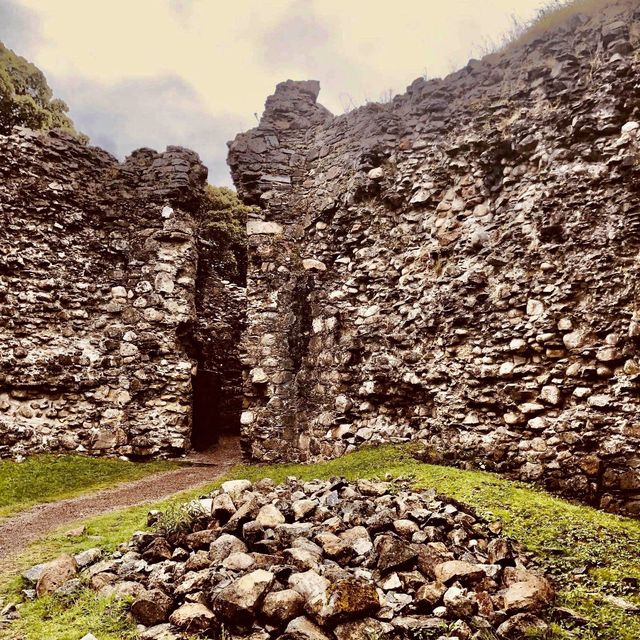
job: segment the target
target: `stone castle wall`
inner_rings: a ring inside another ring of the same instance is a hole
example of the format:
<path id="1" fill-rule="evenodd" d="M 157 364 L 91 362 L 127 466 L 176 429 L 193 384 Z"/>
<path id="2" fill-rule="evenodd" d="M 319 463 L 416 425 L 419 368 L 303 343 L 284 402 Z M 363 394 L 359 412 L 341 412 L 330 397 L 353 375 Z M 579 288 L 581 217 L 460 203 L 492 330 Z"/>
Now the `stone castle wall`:
<path id="1" fill-rule="evenodd" d="M 173 146 L 162 153 L 141 149 L 121 164 L 103 150 L 82 145 L 66 134 L 17 130 L 0 138 L 0 456 L 43 451 L 73 451 L 144 456 L 161 453 L 180 454 L 190 447 L 193 408 L 192 379 L 199 367 L 218 371 L 222 366 L 215 345 L 202 357 L 198 336 L 206 332 L 228 337 L 237 343 L 238 324 L 231 326 L 225 313 L 242 307 L 242 290 L 221 280 L 211 267 L 199 260 L 198 215 L 207 172 L 195 153 Z M 197 280 L 208 282 L 207 295 L 197 295 Z M 236 349 L 226 349 L 227 362 L 237 361 Z M 232 375 L 219 384 L 234 388 Z"/>
<path id="2" fill-rule="evenodd" d="M 230 147 L 229 161 L 237 188 L 246 203 L 260 204 L 262 214 L 249 222 L 248 326 L 244 341 L 246 373 L 243 433 L 255 459 L 271 461 L 337 456 L 365 443 L 416 440 L 426 442 L 432 459 L 501 471 L 608 509 L 640 514 L 639 283 L 640 206 L 638 202 L 640 93 L 637 82 L 640 14 L 636 3 L 619 2 L 595 17 L 579 15 L 541 38 L 469 65 L 442 80 L 417 80 L 390 104 L 371 104 L 336 118 L 317 103 L 318 83 L 289 81 L 278 85 L 257 128 L 238 136 Z"/>

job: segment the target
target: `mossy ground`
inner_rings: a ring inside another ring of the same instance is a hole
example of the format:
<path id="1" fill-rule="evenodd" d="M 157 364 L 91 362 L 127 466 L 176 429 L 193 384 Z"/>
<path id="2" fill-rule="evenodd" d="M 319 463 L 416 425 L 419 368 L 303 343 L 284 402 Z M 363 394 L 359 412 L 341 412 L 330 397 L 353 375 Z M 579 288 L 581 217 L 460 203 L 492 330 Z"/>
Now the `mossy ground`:
<path id="1" fill-rule="evenodd" d="M 606 597 L 612 594 L 640 606 L 640 597 L 637 586 L 640 579 L 640 522 L 603 513 L 588 507 L 575 505 L 524 485 L 510 482 L 489 473 L 459 470 L 420 463 L 414 460 L 407 449 L 388 446 L 374 449 L 365 449 L 329 462 L 309 465 L 239 466 L 227 477 L 257 479 L 268 477 L 280 482 L 292 474 L 305 479 L 324 478 L 339 475 L 352 479 L 390 476 L 412 477 L 418 487 L 435 487 L 440 493 L 470 505 L 485 519 L 502 522 L 503 533 L 517 539 L 537 557 L 537 563 L 553 577 L 558 588 L 559 605 L 571 608 L 587 620 L 585 625 L 573 628 L 566 621 L 554 625 L 553 636 L 555 640 L 574 638 L 581 640 L 637 640 L 640 636 L 640 615 L 629 613 L 607 602 Z M 27 605 L 22 609 L 23 619 L 0 635 L 3 640 L 32 640 L 45 637 L 51 640 L 63 640 L 81 637 L 85 633 L 99 628 L 101 640 L 127 638 L 134 628 L 123 621 L 122 611 L 88 593 L 69 607 L 52 599 Z M 59 534 L 34 544 L 14 562 L 14 571 L 3 576 L 2 588 L 7 599 L 16 598 L 19 580 L 14 573 L 36 562 L 51 558 L 64 551 L 74 552 L 93 546 L 101 546 L 109 550 L 130 537 L 133 531 L 144 528 L 147 507 L 137 507 L 86 520 L 87 534 L 79 540 L 70 540 Z M 200 494 L 201 490 L 182 493 L 159 506 L 163 507 L 190 499 Z M 120 625 L 117 631 L 109 631 L 108 625 Z"/>
<path id="2" fill-rule="evenodd" d="M 145 463 L 135 463 L 117 459 L 93 458 L 71 455 L 42 455 L 29 458 L 22 462 L 7 460 L 0 461 L 0 519 L 35 505 L 78 495 L 88 491 L 113 485 L 119 482 L 138 479 L 150 474 L 177 468 L 180 464 L 169 461 L 160 461 Z"/>

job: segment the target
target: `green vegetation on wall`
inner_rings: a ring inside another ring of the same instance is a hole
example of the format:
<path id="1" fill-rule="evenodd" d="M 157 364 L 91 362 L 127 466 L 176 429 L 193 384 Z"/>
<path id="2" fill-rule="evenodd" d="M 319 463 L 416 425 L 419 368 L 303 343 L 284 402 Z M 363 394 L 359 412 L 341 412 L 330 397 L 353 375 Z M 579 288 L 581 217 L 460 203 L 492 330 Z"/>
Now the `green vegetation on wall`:
<path id="1" fill-rule="evenodd" d="M 218 187 L 207 185 L 202 206 L 203 213 L 202 220 L 201 237 L 208 246 L 208 258 L 219 265 L 218 272 L 237 283 L 244 283 L 246 277 L 247 261 L 246 236 L 246 224 L 247 216 L 252 208 L 243 204 L 233 190 L 225 187 Z"/>
<path id="2" fill-rule="evenodd" d="M 60 128 L 76 134 L 73 123 L 67 114 L 68 108 L 64 101 L 54 98 L 44 75 L 37 67 L 0 43 L 0 133 L 5 134 L 9 133 L 12 127 L 19 125 L 38 130 Z"/>

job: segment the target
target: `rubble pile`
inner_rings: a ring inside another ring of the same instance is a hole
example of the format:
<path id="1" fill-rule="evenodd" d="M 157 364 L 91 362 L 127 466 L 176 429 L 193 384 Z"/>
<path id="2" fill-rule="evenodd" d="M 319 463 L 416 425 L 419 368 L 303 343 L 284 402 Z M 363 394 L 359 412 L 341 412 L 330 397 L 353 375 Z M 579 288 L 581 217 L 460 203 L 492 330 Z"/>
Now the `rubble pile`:
<path id="1" fill-rule="evenodd" d="M 465 508 L 439 498 L 433 490 L 417 492 L 401 481 L 390 483 L 360 480 L 351 484 L 343 479 L 306 482 L 293 478 L 278 487 L 269 479 L 254 484 L 244 479 L 226 482 L 221 489 L 191 505 L 198 510 L 187 528 L 160 515 L 156 533 L 140 532 L 109 559 L 99 560 L 99 553 L 90 552 L 39 568 L 36 593 L 67 590 L 81 564 L 81 578 L 102 595 L 132 596 L 131 614 L 139 625 L 141 640 L 174 640 L 189 632 L 209 638 L 250 638 L 254 640 L 396 640 L 414 638 L 456 638 L 463 640 L 497 637 L 512 640 L 546 629 L 545 612 L 554 595 L 548 581 L 527 568 L 528 559 L 514 542 L 499 535 L 498 528 L 482 522 Z"/>

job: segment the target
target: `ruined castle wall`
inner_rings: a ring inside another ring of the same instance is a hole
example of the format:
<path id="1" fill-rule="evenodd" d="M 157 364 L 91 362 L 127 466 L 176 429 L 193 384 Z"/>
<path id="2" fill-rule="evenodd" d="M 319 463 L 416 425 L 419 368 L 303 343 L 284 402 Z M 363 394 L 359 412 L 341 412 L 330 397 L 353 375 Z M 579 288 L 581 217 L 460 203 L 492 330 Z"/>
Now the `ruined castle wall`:
<path id="1" fill-rule="evenodd" d="M 207 172 L 194 152 L 171 146 L 163 153 L 140 149 L 121 164 L 101 149 L 84 146 L 63 133 L 40 134 L 27 130 L 14 130 L 14 134 L 0 138 L 0 455 L 53 451 L 74 451 L 128 455 L 179 454 L 190 447 L 192 408 L 192 376 L 199 363 L 192 349 L 197 318 L 196 283 L 198 268 L 197 212 Z M 199 319 L 204 325 L 215 321 L 209 317 Z M 208 280 L 216 278 L 201 265 Z"/>
<path id="2" fill-rule="evenodd" d="M 518 48 L 475 62 L 442 80 L 418 80 L 389 104 L 372 104 L 335 118 L 317 103 L 318 83 L 283 82 L 269 99 L 259 127 L 235 138 L 228 159 L 241 197 L 261 206 L 261 216 L 249 221 L 248 327 L 245 337 L 246 365 L 244 435 L 256 460 L 285 460 L 337 456 L 365 443 L 419 440 L 427 443 L 431 459 L 495 470 L 610 509 L 640 514 L 639 342 L 640 314 L 638 299 L 640 208 L 638 203 L 640 92 L 637 85 L 640 14 L 635 3 L 622 2 L 598 17 L 576 16 L 556 30 Z"/>

